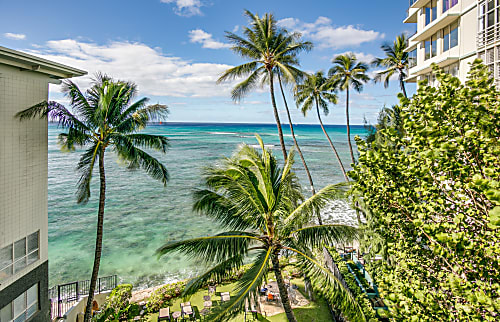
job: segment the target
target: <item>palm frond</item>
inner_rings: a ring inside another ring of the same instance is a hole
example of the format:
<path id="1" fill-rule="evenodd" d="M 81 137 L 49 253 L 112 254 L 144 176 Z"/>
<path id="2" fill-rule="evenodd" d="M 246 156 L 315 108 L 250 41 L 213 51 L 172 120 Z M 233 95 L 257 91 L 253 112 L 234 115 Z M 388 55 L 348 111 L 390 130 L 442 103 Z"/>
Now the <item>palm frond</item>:
<path id="1" fill-rule="evenodd" d="M 358 235 L 358 230 L 357 228 L 345 225 L 316 225 L 298 229 L 291 232 L 290 235 L 296 243 L 312 249 L 320 247 L 324 245 L 331 245 L 335 243 L 345 243 L 354 240 Z"/>
<path id="2" fill-rule="evenodd" d="M 90 188 L 90 184 L 92 177 L 96 159 L 102 157 L 101 155 L 102 151 L 100 142 L 96 142 L 82 154 L 78 163 L 77 169 L 81 174 L 80 178 L 77 185 L 77 190 L 76 195 L 77 199 L 77 203 L 81 203 L 86 204 L 91 196 Z"/>
<path id="3" fill-rule="evenodd" d="M 157 255 L 160 257 L 173 252 L 180 252 L 186 254 L 188 257 L 201 260 L 207 263 L 220 263 L 236 256 L 246 256 L 250 243 L 261 242 L 257 235 L 249 232 L 239 231 L 230 231 L 213 236 L 196 238 L 182 241 L 177 241 L 166 243 L 156 251 Z"/>

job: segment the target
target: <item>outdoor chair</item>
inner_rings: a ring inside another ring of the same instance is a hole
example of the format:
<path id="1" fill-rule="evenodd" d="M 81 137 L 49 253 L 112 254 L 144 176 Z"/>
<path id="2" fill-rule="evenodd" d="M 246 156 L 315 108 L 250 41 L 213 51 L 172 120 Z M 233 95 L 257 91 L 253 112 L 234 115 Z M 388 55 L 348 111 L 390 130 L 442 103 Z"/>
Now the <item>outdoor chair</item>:
<path id="1" fill-rule="evenodd" d="M 161 308 L 158 317 L 158 321 L 166 320 L 170 321 L 171 317 L 170 315 L 170 311 L 168 307 L 166 308 Z"/>
<path id="2" fill-rule="evenodd" d="M 221 298 L 221 302 L 226 302 L 230 300 L 230 293 L 228 292 L 224 292 L 220 293 Z"/>
<path id="3" fill-rule="evenodd" d="M 204 301 L 204 308 L 210 309 L 211 308 L 213 303 L 211 302 L 213 301 L 208 300 L 210 301 Z"/>
<path id="4" fill-rule="evenodd" d="M 203 296 L 204 301 L 211 301 L 211 296 L 209 295 L 205 296 Z"/>
<path id="5" fill-rule="evenodd" d="M 213 286 L 209 286 L 208 289 L 209 296 L 211 294 L 215 294 L 216 292 L 216 287 L 214 284 Z"/>
<path id="6" fill-rule="evenodd" d="M 181 303 L 181 308 L 182 316 L 184 317 L 185 315 L 189 316 L 193 315 L 194 312 L 191 306 L 190 302 L 184 302 L 186 303 Z"/>

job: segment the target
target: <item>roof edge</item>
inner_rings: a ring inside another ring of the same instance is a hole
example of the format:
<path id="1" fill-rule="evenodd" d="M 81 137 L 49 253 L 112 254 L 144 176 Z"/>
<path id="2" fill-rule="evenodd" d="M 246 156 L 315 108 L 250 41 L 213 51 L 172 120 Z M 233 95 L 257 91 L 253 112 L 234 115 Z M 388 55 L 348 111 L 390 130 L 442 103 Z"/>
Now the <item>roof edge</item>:
<path id="1" fill-rule="evenodd" d="M 50 75 L 52 78 L 61 79 L 82 76 L 87 74 L 87 71 L 82 70 L 58 63 L 19 51 L 0 46 L 0 63 L 20 68 L 25 70 L 29 70 Z"/>

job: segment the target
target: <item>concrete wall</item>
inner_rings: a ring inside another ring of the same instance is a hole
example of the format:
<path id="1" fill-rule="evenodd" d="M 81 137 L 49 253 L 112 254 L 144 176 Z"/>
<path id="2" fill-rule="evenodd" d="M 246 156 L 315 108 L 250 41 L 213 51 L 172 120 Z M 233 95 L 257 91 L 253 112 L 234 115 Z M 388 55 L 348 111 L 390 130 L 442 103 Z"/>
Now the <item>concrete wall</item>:
<path id="1" fill-rule="evenodd" d="M 39 242 L 39 260 L 28 266 L 13 276 L 1 281 L 0 291 L 20 277 L 42 263 L 48 261 L 48 249 L 47 180 L 47 164 L 48 160 L 47 149 L 47 121 L 39 119 L 21 122 L 14 117 L 16 113 L 37 103 L 47 100 L 49 76 L 0 64 L 0 248 L 12 243 L 40 229 Z"/>
<path id="2" fill-rule="evenodd" d="M 65 321 L 70 322 L 77 322 L 78 316 L 80 314 L 84 314 L 85 309 L 87 301 L 87 297 L 85 297 L 77 304 L 70 309 L 65 315 Z M 105 293 L 95 294 L 94 299 L 98 304 L 100 308 L 102 305 L 105 301 L 107 297 L 111 292 L 106 292 Z"/>

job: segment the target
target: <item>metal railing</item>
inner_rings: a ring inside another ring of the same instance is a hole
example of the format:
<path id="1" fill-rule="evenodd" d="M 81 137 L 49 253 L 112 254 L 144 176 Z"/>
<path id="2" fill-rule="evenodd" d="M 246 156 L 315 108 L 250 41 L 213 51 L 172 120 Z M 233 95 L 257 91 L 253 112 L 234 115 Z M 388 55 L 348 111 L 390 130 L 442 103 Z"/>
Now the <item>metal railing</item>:
<path id="1" fill-rule="evenodd" d="M 479 47 L 483 47 L 490 44 L 497 42 L 500 40 L 500 24 L 496 24 L 494 25 L 489 27 L 484 30 L 479 32 L 478 34 L 477 41 L 477 46 Z"/>
<path id="2" fill-rule="evenodd" d="M 68 310 L 79 302 L 80 298 L 88 295 L 90 287 L 90 280 L 86 280 L 82 281 L 78 281 L 55 286 L 49 289 L 48 294 L 51 304 L 51 318 L 53 319 L 57 317 L 61 319 Z M 112 290 L 117 286 L 118 279 L 116 275 L 115 275 L 98 278 L 95 293 L 96 294 Z"/>

